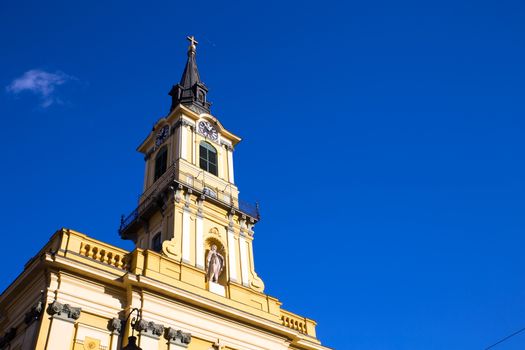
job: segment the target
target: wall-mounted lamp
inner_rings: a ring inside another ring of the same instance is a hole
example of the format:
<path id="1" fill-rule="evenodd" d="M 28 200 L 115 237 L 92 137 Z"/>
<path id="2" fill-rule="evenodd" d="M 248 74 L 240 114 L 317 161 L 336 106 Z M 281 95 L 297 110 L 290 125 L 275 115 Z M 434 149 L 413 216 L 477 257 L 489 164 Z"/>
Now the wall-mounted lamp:
<path id="1" fill-rule="evenodd" d="M 138 338 L 134 336 L 134 330 L 136 322 L 136 321 L 135 317 L 131 322 L 132 332 L 131 336 L 128 337 L 128 344 L 124 347 L 122 347 L 122 350 L 142 350 L 136 343 Z M 124 325 L 126 326 L 129 319 L 132 314 L 136 311 L 137 313 L 137 318 L 140 318 L 140 310 L 137 308 L 133 308 L 126 318 Z"/>

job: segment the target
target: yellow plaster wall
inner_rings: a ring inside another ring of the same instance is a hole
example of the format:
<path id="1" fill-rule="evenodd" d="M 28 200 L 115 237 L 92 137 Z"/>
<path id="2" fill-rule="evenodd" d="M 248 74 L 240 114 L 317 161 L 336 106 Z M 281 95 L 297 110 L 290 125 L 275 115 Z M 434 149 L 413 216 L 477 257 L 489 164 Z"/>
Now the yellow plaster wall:
<path id="1" fill-rule="evenodd" d="M 188 349 L 191 350 L 208 350 L 212 347 L 213 343 L 196 337 L 192 337 L 191 343 L 189 344 Z"/>
<path id="2" fill-rule="evenodd" d="M 79 324 L 83 324 L 100 329 L 104 331 L 106 331 L 109 320 L 110 319 L 87 311 L 83 311 L 77 321 Z"/>

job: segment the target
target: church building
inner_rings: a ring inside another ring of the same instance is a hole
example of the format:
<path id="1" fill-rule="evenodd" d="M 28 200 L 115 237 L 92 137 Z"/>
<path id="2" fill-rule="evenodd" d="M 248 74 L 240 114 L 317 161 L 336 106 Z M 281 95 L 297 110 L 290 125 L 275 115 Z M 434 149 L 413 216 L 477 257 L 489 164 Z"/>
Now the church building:
<path id="1" fill-rule="evenodd" d="M 121 239 L 134 241 L 135 249 L 129 252 L 70 229 L 61 229 L 52 235 L 49 241 L 24 267 L 23 271 L 0 296 L 0 350 L 106 350 L 129 349 L 158 350 L 329 350 L 316 338 L 316 321 L 283 309 L 280 301 L 264 292 L 265 286 L 255 269 L 253 246 L 254 227 L 259 219 L 258 206 L 241 202 L 234 175 L 233 151 L 241 138 L 225 128 L 218 119 L 211 114 L 207 88 L 200 78 L 196 62 L 196 40 L 188 36 L 190 42 L 187 61 L 180 82 L 171 88 L 171 112 L 156 122 L 153 129 L 138 147 L 145 160 L 143 191 L 136 208 L 127 217 L 122 217 L 119 232 Z"/>

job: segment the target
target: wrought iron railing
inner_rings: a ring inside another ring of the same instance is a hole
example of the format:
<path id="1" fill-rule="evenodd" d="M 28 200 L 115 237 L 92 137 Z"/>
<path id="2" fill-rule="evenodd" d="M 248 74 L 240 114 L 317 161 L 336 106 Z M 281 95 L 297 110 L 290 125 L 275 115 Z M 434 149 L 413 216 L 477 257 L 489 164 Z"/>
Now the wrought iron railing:
<path id="1" fill-rule="evenodd" d="M 199 179 L 201 172 L 196 177 L 189 173 L 184 172 L 177 169 L 176 164 L 172 164 L 163 175 L 144 191 L 139 200 L 140 205 L 126 217 L 122 216 L 119 232 L 123 231 L 139 218 L 142 213 L 157 199 L 158 194 L 163 192 L 171 183 L 176 182 L 188 187 L 195 191 L 221 203 L 226 206 L 234 208 L 256 219 L 259 219 L 259 207 L 257 203 L 253 204 L 234 197 L 228 183 L 222 190 L 212 185 L 212 181 L 206 183 L 204 170 L 202 173 L 203 180 Z M 229 187 L 229 192 L 225 190 Z"/>

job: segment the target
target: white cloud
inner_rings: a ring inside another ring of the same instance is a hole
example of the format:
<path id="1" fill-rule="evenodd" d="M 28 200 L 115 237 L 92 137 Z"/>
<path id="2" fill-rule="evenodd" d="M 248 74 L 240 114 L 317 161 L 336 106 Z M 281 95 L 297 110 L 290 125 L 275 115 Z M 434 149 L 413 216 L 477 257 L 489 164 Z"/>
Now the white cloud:
<path id="1" fill-rule="evenodd" d="M 13 80 L 6 88 L 7 91 L 16 95 L 26 91 L 31 92 L 38 96 L 41 100 L 41 107 L 45 108 L 50 106 L 55 103 L 61 103 L 61 100 L 56 95 L 56 87 L 57 87 L 66 83 L 74 78 L 65 74 L 65 73 L 59 71 L 52 73 L 37 69 L 33 69 L 26 72 L 21 76 Z"/>

